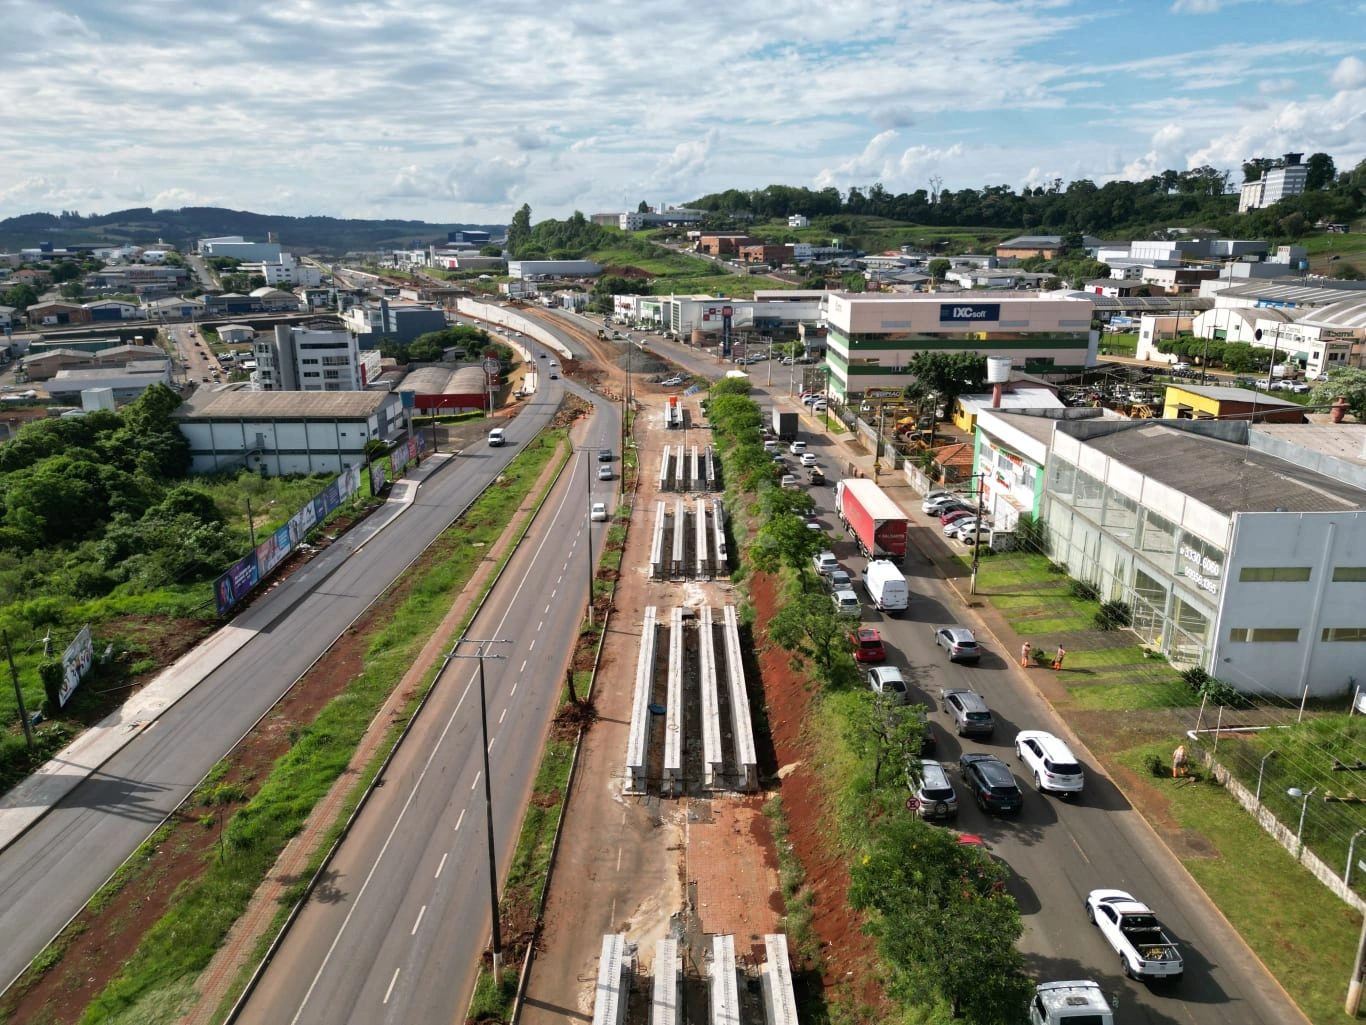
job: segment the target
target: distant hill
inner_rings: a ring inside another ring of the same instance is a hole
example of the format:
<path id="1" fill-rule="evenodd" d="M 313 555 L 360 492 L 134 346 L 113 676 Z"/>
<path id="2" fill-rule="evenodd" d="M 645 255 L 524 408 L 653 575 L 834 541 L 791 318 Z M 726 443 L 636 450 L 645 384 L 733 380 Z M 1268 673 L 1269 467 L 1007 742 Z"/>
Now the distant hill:
<path id="1" fill-rule="evenodd" d="M 275 232 L 284 248 L 297 253 L 341 254 L 353 250 L 415 247 L 446 239 L 448 232 L 461 229 L 484 230 L 501 239 L 507 225 L 436 224 L 419 221 L 340 219 L 322 216 L 302 217 L 263 214 L 212 207 L 188 207 L 175 210 L 129 209 L 106 214 L 80 215 L 74 212 L 25 214 L 0 221 L 0 250 L 13 250 L 49 242 L 56 246 L 97 243 L 153 244 L 159 241 L 187 249 L 199 238 L 226 235 L 241 235 L 252 241 L 265 241 L 268 232 Z"/>

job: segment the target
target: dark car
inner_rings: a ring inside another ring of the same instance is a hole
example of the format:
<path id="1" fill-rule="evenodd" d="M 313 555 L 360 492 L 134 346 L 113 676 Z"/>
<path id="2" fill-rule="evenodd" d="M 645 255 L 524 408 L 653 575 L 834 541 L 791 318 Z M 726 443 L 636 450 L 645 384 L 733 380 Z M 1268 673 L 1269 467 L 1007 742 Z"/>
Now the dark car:
<path id="1" fill-rule="evenodd" d="M 960 771 L 965 784 L 980 808 L 985 812 L 1012 814 L 1019 812 L 1023 803 L 1022 793 L 1007 765 L 993 755 L 982 753 L 963 754 L 960 760 Z"/>
<path id="2" fill-rule="evenodd" d="M 614 456 L 613 451 L 609 448 L 599 448 L 597 457 L 600 462 L 610 462 L 614 460 Z"/>

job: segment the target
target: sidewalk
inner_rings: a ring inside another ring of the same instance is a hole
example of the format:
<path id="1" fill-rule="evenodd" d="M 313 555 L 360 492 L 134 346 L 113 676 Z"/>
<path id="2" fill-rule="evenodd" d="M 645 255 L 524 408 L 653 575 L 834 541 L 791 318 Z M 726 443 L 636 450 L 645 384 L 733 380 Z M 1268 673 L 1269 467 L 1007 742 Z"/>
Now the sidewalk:
<path id="1" fill-rule="evenodd" d="M 415 500 L 419 484 L 449 461 L 451 454 L 443 453 L 426 458 L 414 477 L 395 482 L 383 506 L 296 572 L 270 588 L 251 607 L 161 673 L 114 712 L 87 730 L 21 783 L 0 798 L 0 851 L 8 847 L 83 781 L 95 773 L 169 709 L 253 639 L 307 597 L 317 585 L 338 570 L 351 555 L 391 523 Z"/>

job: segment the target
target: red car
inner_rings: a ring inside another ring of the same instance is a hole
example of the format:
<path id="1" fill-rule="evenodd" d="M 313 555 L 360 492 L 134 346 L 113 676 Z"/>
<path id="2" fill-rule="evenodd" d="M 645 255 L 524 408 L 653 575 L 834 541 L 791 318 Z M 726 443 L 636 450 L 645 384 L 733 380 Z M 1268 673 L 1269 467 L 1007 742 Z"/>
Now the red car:
<path id="1" fill-rule="evenodd" d="M 871 628 L 861 628 L 852 632 L 849 637 L 854 649 L 854 656 L 857 662 L 880 662 L 885 660 L 886 653 L 878 630 Z"/>
<path id="2" fill-rule="evenodd" d="M 940 517 L 941 525 L 945 525 L 967 516 L 975 514 L 975 510 L 967 507 L 953 507 L 942 513 Z"/>

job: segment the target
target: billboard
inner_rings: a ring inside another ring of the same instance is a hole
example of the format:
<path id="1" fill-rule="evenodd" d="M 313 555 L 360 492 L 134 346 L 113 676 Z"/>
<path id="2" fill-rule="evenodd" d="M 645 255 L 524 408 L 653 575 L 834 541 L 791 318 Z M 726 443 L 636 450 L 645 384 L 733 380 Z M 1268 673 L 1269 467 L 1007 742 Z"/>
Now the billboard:
<path id="1" fill-rule="evenodd" d="M 313 530 L 317 523 L 314 505 L 310 499 L 289 521 L 288 525 L 292 546 L 302 543 L 309 533 Z"/>
<path id="2" fill-rule="evenodd" d="M 940 307 L 940 323 L 996 322 L 1000 320 L 1000 303 L 942 303 Z"/>
<path id="3" fill-rule="evenodd" d="M 257 546 L 256 551 L 258 578 L 265 578 L 290 552 L 291 546 L 289 525 L 285 525 L 276 530 Z"/>
<path id="4" fill-rule="evenodd" d="M 93 664 L 93 645 L 88 623 L 78 633 L 76 637 L 65 650 L 62 657 L 63 678 L 59 694 L 59 706 L 64 706 L 69 698 Z"/>
<path id="5" fill-rule="evenodd" d="M 379 495 L 385 486 L 386 482 L 385 461 L 376 459 L 370 466 L 371 480 L 371 491 L 372 495 Z"/>
<path id="6" fill-rule="evenodd" d="M 215 596 L 217 611 L 220 617 L 224 615 L 253 589 L 260 582 L 255 551 L 237 562 L 224 574 L 215 580 Z"/>

